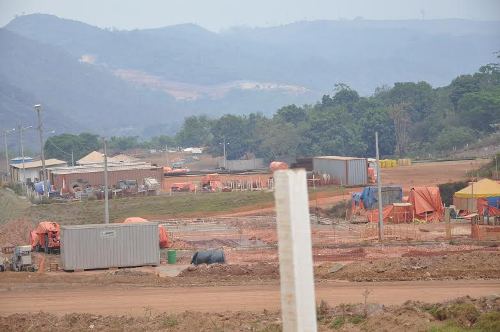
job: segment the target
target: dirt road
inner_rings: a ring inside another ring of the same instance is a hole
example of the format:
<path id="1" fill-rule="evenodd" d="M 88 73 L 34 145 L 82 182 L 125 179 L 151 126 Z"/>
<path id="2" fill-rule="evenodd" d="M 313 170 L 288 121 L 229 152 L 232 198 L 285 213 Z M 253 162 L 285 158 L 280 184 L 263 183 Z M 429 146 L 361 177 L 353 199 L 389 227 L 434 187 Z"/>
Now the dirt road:
<path id="1" fill-rule="evenodd" d="M 280 305 L 278 285 L 259 285 L 255 286 L 187 287 L 166 288 L 156 287 L 119 287 L 79 286 L 69 289 L 50 290 L 38 289 L 22 289 L 11 290 L 1 289 L 0 314 L 4 315 L 19 312 L 35 312 L 42 311 L 57 314 L 80 312 L 107 314 L 120 314 L 143 315 L 146 309 L 155 312 L 169 312 L 176 313 L 188 310 L 206 312 L 278 310 Z M 368 302 L 390 305 L 403 303 L 409 299 L 430 302 L 442 301 L 466 295 L 477 297 L 500 293 L 500 280 L 488 281 L 430 281 L 363 283 L 339 282 L 327 282 L 316 285 L 316 300 L 324 300 L 333 305 L 344 303 L 359 303 L 363 301 L 362 292 L 366 289 L 372 290 Z"/>

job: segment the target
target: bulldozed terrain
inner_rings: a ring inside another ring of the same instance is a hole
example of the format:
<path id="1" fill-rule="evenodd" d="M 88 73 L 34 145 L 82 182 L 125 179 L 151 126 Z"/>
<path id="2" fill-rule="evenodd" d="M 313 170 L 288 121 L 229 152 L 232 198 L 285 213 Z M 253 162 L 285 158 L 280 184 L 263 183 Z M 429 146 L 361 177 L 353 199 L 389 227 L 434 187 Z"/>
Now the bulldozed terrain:
<path id="1" fill-rule="evenodd" d="M 177 265 L 165 265 L 166 251 L 161 252 L 161 266 L 75 272 L 49 271 L 49 265 L 60 265 L 59 255 L 33 254 L 33 261 L 42 269 L 35 273 L 0 272 L 0 331 L 36 330 L 45 331 L 117 330 L 202 331 L 281 331 L 277 237 L 272 193 L 258 191 L 132 198 L 111 200 L 111 222 L 119 222 L 129 216 L 139 216 L 163 223 L 171 237 L 173 249 L 177 250 Z M 447 237 L 447 226 L 443 223 L 418 223 L 385 225 L 385 244 L 378 243 L 376 224 L 354 224 L 342 218 L 313 213 L 349 199 L 350 193 L 359 189 L 328 186 L 310 190 L 312 242 L 319 329 L 345 331 L 398 330 L 403 326 L 406 331 L 495 331 L 499 330 L 500 252 L 499 243 L 470 240 L 470 223 L 454 221 L 450 226 L 451 239 Z M 28 243 L 29 233 L 35 223 L 49 218 L 63 224 L 98 223 L 102 220 L 102 201 L 93 201 L 35 205 L 7 190 L 0 190 L 0 247 Z M 466 172 L 482 162 L 458 162 L 428 163 L 383 170 L 383 182 L 402 185 L 405 191 L 412 187 L 466 179 Z M 196 250 L 224 249 L 226 264 L 191 266 L 190 261 Z"/>

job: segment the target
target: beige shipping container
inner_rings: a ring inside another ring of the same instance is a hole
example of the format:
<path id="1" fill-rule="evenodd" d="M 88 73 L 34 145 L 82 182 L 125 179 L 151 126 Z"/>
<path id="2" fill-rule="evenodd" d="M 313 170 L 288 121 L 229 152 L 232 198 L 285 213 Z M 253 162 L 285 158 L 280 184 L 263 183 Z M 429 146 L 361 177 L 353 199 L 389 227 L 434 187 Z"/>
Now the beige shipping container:
<path id="1" fill-rule="evenodd" d="M 366 158 L 361 158 L 337 156 L 321 156 L 313 158 L 313 171 L 320 174 L 328 174 L 338 181 L 340 185 L 351 186 L 364 185 L 368 183 L 368 177 L 367 173 L 368 167 L 368 163 Z"/>
<path id="2" fill-rule="evenodd" d="M 78 270 L 107 268 L 128 267 L 150 265 L 159 265 L 160 259 L 160 251 L 158 243 L 158 223 L 150 222 L 149 223 L 133 224 L 107 224 L 73 225 L 61 226 L 61 259 L 62 269 L 67 270 Z"/>

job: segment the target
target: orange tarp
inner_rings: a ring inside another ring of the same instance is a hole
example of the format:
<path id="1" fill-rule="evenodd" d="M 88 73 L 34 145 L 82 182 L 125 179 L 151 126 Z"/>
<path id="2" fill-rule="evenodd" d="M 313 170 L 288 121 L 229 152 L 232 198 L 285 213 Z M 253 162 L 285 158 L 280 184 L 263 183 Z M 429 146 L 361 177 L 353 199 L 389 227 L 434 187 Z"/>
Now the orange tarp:
<path id="1" fill-rule="evenodd" d="M 423 220 L 432 221 L 443 221 L 443 213 L 444 211 L 440 194 L 438 187 L 415 187 L 411 189 L 409 196 L 409 203 L 411 203 L 414 209 L 415 217 Z"/>
<path id="2" fill-rule="evenodd" d="M 37 227 L 30 234 L 30 238 L 33 249 L 38 243 L 41 247 L 45 247 L 45 234 L 48 234 L 48 244 L 47 244 L 49 248 L 59 248 L 60 244 L 60 227 L 58 223 L 49 221 L 44 221 L 39 223 Z M 33 235 L 36 234 L 36 236 Z"/>
<path id="3" fill-rule="evenodd" d="M 30 232 L 30 243 L 33 249 L 38 243 L 38 239 L 39 239 L 38 235 L 35 230 L 34 230 Z"/>
<path id="4" fill-rule="evenodd" d="M 160 248 L 165 248 L 169 246 L 168 234 L 166 230 L 163 226 L 164 225 L 160 225 L 158 226 L 159 234 L 159 244 Z M 125 219 L 123 223 L 142 223 L 149 222 L 148 220 L 143 218 L 137 217 L 130 217 Z"/>
<path id="5" fill-rule="evenodd" d="M 413 211 L 411 205 L 389 205 L 383 208 L 383 222 L 385 223 L 389 222 L 396 223 L 402 223 L 411 222 L 413 218 Z M 369 222 L 378 222 L 379 218 L 378 217 L 378 208 L 373 210 L 367 210 L 367 217 Z"/>

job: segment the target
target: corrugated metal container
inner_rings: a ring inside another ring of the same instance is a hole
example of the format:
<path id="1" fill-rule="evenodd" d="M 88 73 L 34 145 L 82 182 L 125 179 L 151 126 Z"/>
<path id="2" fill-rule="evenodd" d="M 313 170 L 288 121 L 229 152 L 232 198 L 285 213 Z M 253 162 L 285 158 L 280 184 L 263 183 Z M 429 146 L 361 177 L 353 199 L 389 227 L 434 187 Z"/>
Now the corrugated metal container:
<path id="1" fill-rule="evenodd" d="M 403 193 L 401 186 L 381 186 L 382 206 L 392 205 L 394 203 L 402 203 Z M 365 209 L 369 210 L 374 209 L 378 209 L 378 194 L 377 187 L 373 186 L 369 186 L 364 188 L 362 195 L 363 202 Z"/>
<path id="2" fill-rule="evenodd" d="M 368 180 L 367 172 L 368 166 L 366 158 L 343 157 L 339 156 L 322 156 L 313 158 L 313 170 L 318 173 L 323 174 L 327 174 L 338 180 L 339 184 L 350 186 L 361 185 L 367 184 Z"/>
<path id="3" fill-rule="evenodd" d="M 150 222 L 151 223 L 131 224 L 101 224 L 83 225 L 61 226 L 61 261 L 63 270 L 73 270 L 92 269 L 116 267 L 126 267 L 148 265 L 159 265 L 160 258 L 160 254 L 158 242 L 158 223 Z"/>
<path id="4" fill-rule="evenodd" d="M 264 160 L 260 158 L 253 158 L 255 159 L 241 160 L 226 160 L 226 168 L 233 171 L 240 171 L 258 169 L 262 169 L 266 168 L 265 163 L 264 165 Z M 218 167 L 224 167 L 224 159 L 219 157 L 218 162 Z"/>

